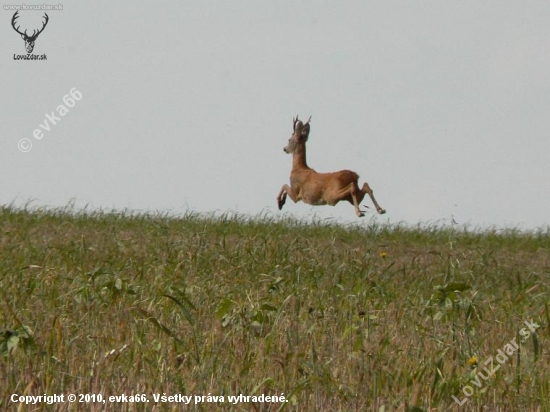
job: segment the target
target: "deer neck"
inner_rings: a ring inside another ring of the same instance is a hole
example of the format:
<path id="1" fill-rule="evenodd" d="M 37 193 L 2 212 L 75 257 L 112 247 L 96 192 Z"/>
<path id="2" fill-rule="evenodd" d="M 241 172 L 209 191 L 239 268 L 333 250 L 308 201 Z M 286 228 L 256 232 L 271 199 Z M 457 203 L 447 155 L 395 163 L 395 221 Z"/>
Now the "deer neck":
<path id="1" fill-rule="evenodd" d="M 300 144 L 296 149 L 293 154 L 293 165 L 292 169 L 294 170 L 305 169 L 309 169 L 309 168 L 306 161 L 306 151 L 305 144 Z"/>

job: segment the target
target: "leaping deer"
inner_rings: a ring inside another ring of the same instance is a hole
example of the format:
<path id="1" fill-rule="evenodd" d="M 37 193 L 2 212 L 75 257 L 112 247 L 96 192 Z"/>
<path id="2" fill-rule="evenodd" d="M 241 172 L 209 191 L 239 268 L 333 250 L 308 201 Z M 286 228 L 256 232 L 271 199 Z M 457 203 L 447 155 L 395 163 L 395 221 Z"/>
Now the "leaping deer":
<path id="1" fill-rule="evenodd" d="M 379 214 L 387 213 L 384 209 L 379 206 L 368 183 L 364 183 L 363 187 L 359 190 L 358 181 L 359 177 L 354 171 L 346 170 L 329 173 L 319 173 L 307 166 L 306 158 L 306 144 L 310 131 L 311 116 L 305 124 L 296 117 L 293 121 L 293 133 L 284 151 L 293 155 L 293 163 L 290 178 L 290 185 L 283 185 L 277 199 L 280 211 L 285 204 L 287 195 L 295 202 L 301 201 L 311 205 L 334 205 L 343 200 L 350 202 L 354 207 L 358 217 L 364 216 L 364 212 L 359 209 L 359 203 L 363 200 L 365 193 L 369 195 Z"/>

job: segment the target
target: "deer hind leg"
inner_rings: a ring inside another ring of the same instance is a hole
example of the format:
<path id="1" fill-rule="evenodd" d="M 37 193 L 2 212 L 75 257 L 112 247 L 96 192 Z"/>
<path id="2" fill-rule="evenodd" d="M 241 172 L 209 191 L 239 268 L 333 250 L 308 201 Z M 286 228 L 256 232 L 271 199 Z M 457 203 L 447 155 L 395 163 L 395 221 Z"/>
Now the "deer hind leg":
<path id="1" fill-rule="evenodd" d="M 359 203 L 362 198 L 364 195 L 359 189 L 357 185 L 357 183 L 353 182 L 350 186 L 349 192 L 352 199 L 352 200 L 356 214 L 358 217 L 362 217 L 366 214 L 365 213 L 359 209 Z"/>
<path id="2" fill-rule="evenodd" d="M 328 201 L 328 204 L 334 205 L 340 201 L 344 200 L 348 201 L 353 204 L 357 217 L 362 217 L 366 214 L 359 209 L 359 204 L 365 194 L 361 191 L 359 189 L 356 182 L 353 182 L 343 188 L 338 192 L 336 196 Z"/>
<path id="3" fill-rule="evenodd" d="M 285 184 L 286 185 L 283 185 L 277 197 L 278 207 L 281 211 L 286 201 L 287 195 L 287 193 L 294 202 L 298 201 L 297 200 L 297 197 L 292 188 L 289 186 Z"/>
<path id="4" fill-rule="evenodd" d="M 380 206 L 377 202 L 373 194 L 373 191 L 368 184 L 368 183 L 365 182 L 363 186 L 362 191 L 363 193 L 368 194 L 376 208 L 377 212 L 380 214 L 385 214 L 386 210 L 381 207 Z"/>

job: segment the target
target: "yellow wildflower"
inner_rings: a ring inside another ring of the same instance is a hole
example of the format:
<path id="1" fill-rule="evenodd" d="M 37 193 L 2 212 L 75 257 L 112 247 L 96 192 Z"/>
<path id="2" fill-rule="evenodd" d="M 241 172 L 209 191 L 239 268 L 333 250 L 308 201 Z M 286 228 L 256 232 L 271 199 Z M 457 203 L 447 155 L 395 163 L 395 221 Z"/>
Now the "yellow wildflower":
<path id="1" fill-rule="evenodd" d="M 471 367 L 473 368 L 477 366 L 478 362 L 478 357 L 475 355 L 468 359 L 467 364 Z"/>

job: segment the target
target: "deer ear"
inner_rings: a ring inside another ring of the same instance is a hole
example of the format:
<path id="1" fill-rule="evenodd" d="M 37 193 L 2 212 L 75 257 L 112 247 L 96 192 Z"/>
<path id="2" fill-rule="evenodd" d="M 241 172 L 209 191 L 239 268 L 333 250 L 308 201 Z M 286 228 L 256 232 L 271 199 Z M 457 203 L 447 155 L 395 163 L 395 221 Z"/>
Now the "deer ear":
<path id="1" fill-rule="evenodd" d="M 304 126 L 302 122 L 298 120 L 294 125 L 294 134 L 299 135 L 301 135 L 303 131 Z"/>
<path id="2" fill-rule="evenodd" d="M 307 122 L 304 126 L 301 134 L 307 139 L 310 132 L 310 124 L 308 123 Z"/>

